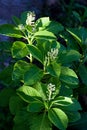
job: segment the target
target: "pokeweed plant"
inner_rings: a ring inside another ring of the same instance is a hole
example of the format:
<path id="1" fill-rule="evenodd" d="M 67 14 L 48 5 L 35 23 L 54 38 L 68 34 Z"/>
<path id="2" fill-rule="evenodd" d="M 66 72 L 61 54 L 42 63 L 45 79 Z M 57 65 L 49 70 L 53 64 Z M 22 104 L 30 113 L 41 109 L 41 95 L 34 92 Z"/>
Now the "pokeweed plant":
<path id="1" fill-rule="evenodd" d="M 74 122 L 80 119 L 80 113 L 77 111 L 81 110 L 81 107 L 78 101 L 78 98 L 73 97 L 73 89 L 78 88 L 79 86 L 79 81 L 78 77 L 76 73 L 71 67 L 67 65 L 67 61 L 69 60 L 71 64 L 71 62 L 75 61 L 80 59 L 80 55 L 78 51 L 72 50 L 74 49 L 67 50 L 66 47 L 57 41 L 57 37 L 61 31 L 63 31 L 63 27 L 60 23 L 53 21 L 52 21 L 47 17 L 39 18 L 39 19 L 35 21 L 35 16 L 34 12 L 26 12 L 22 14 L 20 19 L 14 16 L 13 19 L 15 23 L 15 25 L 8 24 L 0 25 L 0 33 L 4 35 L 16 38 L 16 42 L 15 40 L 11 48 L 11 53 L 14 60 L 12 62 L 11 68 L 12 84 L 11 84 L 3 90 L 1 91 L 0 96 L 0 104 L 2 103 L 1 107 L 2 106 L 5 106 L 7 102 L 8 103 L 11 114 L 14 115 L 14 123 L 13 130 L 52 130 L 54 126 L 61 130 L 66 130 L 70 122 Z M 64 55 L 68 56 L 68 60 L 65 56 L 65 62 L 63 65 L 63 61 L 62 58 L 64 58 Z M 2 96 L 5 99 L 8 97 L 8 101 L 5 100 L 4 102 L 5 105 L 3 105 L 3 101 Z M 1 74 L 5 74 L 6 70 L 3 72 L 2 70 Z M 71 57 L 73 58 L 71 60 L 70 57 Z"/>

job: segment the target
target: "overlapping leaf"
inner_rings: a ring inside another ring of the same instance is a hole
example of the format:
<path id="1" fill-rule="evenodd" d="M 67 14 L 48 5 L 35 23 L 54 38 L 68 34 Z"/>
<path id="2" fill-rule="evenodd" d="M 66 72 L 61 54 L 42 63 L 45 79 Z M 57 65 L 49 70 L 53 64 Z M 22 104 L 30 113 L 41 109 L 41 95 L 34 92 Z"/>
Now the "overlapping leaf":
<path id="1" fill-rule="evenodd" d="M 14 41 L 11 51 L 12 49 L 12 54 L 13 58 L 19 58 L 17 59 L 22 58 L 28 55 L 29 53 L 29 51 L 26 44 L 25 43 L 20 41 L 16 41 L 15 43 Z"/>
<path id="2" fill-rule="evenodd" d="M 66 130 L 68 123 L 68 117 L 67 116 L 61 109 L 57 108 L 52 108 L 52 109 L 48 111 L 48 117 L 51 122 L 58 128 L 62 130 Z"/>
<path id="3" fill-rule="evenodd" d="M 21 32 L 14 27 L 16 26 L 9 24 L 2 24 L 4 25 L 0 25 L 0 34 L 4 34 L 3 35 L 17 38 L 22 38 L 23 36 Z"/>

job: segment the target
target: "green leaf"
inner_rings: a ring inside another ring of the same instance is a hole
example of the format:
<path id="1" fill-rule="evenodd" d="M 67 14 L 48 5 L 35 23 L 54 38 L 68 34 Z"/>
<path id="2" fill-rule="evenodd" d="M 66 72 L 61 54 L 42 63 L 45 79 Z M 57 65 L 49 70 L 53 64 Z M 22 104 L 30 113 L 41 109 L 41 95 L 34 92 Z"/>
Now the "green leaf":
<path id="1" fill-rule="evenodd" d="M 39 18 L 36 22 L 35 25 L 37 30 L 38 30 L 42 27 L 46 26 L 50 21 L 49 17 L 41 17 L 43 18 Z"/>
<path id="2" fill-rule="evenodd" d="M 46 56 L 49 50 L 50 52 L 51 48 L 58 48 L 59 50 L 60 46 L 60 43 L 56 41 L 47 40 L 43 39 L 44 40 L 40 39 L 36 39 L 37 43 L 37 46 L 38 48 L 41 52 L 43 56 Z"/>
<path id="3" fill-rule="evenodd" d="M 5 107 L 9 105 L 9 101 L 10 97 L 14 95 L 15 93 L 14 89 L 10 88 L 5 88 L 1 90 L 0 93 L 0 105 L 1 107 Z"/>
<path id="4" fill-rule="evenodd" d="M 31 65 L 32 64 L 27 63 L 26 61 L 20 60 L 14 64 L 13 72 L 12 75 L 12 79 L 15 80 L 23 80 L 24 75 L 26 71 L 28 71 Z"/>
<path id="5" fill-rule="evenodd" d="M 47 65 L 47 70 L 49 73 L 49 74 L 58 78 L 59 78 L 61 71 L 61 67 L 59 63 L 58 65 L 55 61 L 55 63 L 53 63 L 48 66 Z"/>
<path id="6" fill-rule="evenodd" d="M 81 38 L 79 38 L 76 34 L 75 35 L 76 29 L 73 33 L 71 29 L 67 29 L 67 30 L 73 37 L 78 43 L 81 47 Z"/>
<path id="7" fill-rule="evenodd" d="M 71 97 L 73 95 L 73 91 L 72 88 L 64 84 L 65 85 L 62 84 L 60 88 L 59 96 L 60 94 L 60 96 L 63 95 L 61 96 Z"/>
<path id="8" fill-rule="evenodd" d="M 67 97 L 59 96 L 60 97 L 56 97 L 53 102 L 55 105 L 64 106 L 66 107 L 72 104 L 73 104 L 73 102 L 71 98 Z"/>
<path id="9" fill-rule="evenodd" d="M 34 88 L 33 88 L 29 86 L 23 86 L 17 89 L 17 93 L 24 101 L 29 103 L 33 101 L 40 100 L 38 99 L 42 100 L 40 93 Z"/>
<path id="10" fill-rule="evenodd" d="M 30 121 L 32 117 L 33 116 L 34 116 L 32 112 L 32 114 L 26 111 L 27 110 L 22 108 L 21 110 L 17 112 L 14 118 L 14 125 L 13 130 L 28 130 L 29 129 Z"/>
<path id="11" fill-rule="evenodd" d="M 61 69 L 60 80 L 65 83 L 71 85 L 72 89 L 74 87 L 78 87 L 75 85 L 78 85 L 79 81 L 77 76 L 75 72 L 71 69 L 67 67 L 62 67 Z M 73 86 L 72 87 L 72 85 L 73 85 Z"/>
<path id="12" fill-rule="evenodd" d="M 13 43 L 12 50 L 11 48 L 13 58 L 19 58 L 17 59 L 22 58 L 28 55 L 29 53 L 29 51 L 26 44 L 25 43 L 20 41 L 17 41 Z"/>
<path id="13" fill-rule="evenodd" d="M 82 109 L 79 103 L 76 99 L 68 97 L 62 97 L 60 96 L 58 97 L 53 101 L 55 106 L 56 106 L 64 111 L 66 110 L 69 111 L 75 111 L 82 110 Z"/>
<path id="14" fill-rule="evenodd" d="M 54 21 L 50 21 L 50 22 L 46 24 L 46 25 L 39 29 L 42 30 L 48 30 L 46 31 L 52 32 L 52 33 L 57 35 L 61 30 L 62 32 L 64 28 L 63 27 L 60 23 Z"/>
<path id="15" fill-rule="evenodd" d="M 46 92 L 47 90 L 47 85 L 39 82 L 37 82 L 34 86 L 34 87 L 40 94 L 43 100 L 46 100 L 47 98 Z"/>
<path id="16" fill-rule="evenodd" d="M 77 111 L 65 111 L 67 110 L 64 111 L 68 117 L 70 123 L 78 121 L 81 117 L 81 114 Z"/>
<path id="17" fill-rule="evenodd" d="M 81 114 L 81 118 L 77 121 L 70 123 L 69 126 L 70 130 L 72 128 L 78 130 L 86 130 L 87 126 L 87 112 L 82 112 Z"/>
<path id="18" fill-rule="evenodd" d="M 32 118 L 31 122 L 29 123 L 31 123 L 30 128 L 30 130 L 52 130 L 52 127 L 50 121 L 49 121 L 47 116 L 45 112 L 41 114 L 38 114 Z"/>
<path id="19" fill-rule="evenodd" d="M 81 48 L 82 46 L 82 44 L 86 44 L 87 36 L 87 29 L 82 27 L 80 28 L 71 28 L 66 30 L 71 34 L 71 35 L 78 43 Z"/>
<path id="20" fill-rule="evenodd" d="M 43 57 L 42 53 L 36 46 L 32 45 L 27 45 L 28 48 L 30 53 L 31 53 L 33 57 L 40 61 L 42 64 L 43 62 Z"/>
<path id="21" fill-rule="evenodd" d="M 51 32 L 44 30 L 43 31 L 39 31 L 34 34 L 34 37 L 37 39 L 41 39 L 44 40 L 42 39 L 47 40 L 56 40 L 56 36 Z"/>
<path id="22" fill-rule="evenodd" d="M 65 31 L 60 36 L 64 40 L 67 46 L 68 49 L 73 49 L 73 50 L 76 50 L 79 51 L 80 48 L 78 42 L 72 37 L 72 35 L 70 35 L 69 33 Z M 63 47 L 63 45 L 62 45 L 62 50 L 64 51 L 65 50 L 67 49 L 65 47 Z M 63 49 L 64 48 L 64 49 Z"/>
<path id="23" fill-rule="evenodd" d="M 32 85 L 41 80 L 43 76 L 43 71 L 36 66 L 32 65 L 29 69 L 24 75 L 24 84 L 27 85 Z"/>
<path id="24" fill-rule="evenodd" d="M 79 73 L 79 75 L 81 79 L 83 84 L 87 85 L 87 67 L 83 64 L 82 63 L 79 67 L 78 71 Z"/>
<path id="25" fill-rule="evenodd" d="M 31 113 L 28 112 L 24 109 L 20 110 L 18 113 L 17 112 L 15 117 L 14 120 L 15 125 L 13 130 L 29 130 L 27 129 L 32 130 L 52 130 L 52 127 L 50 122 L 46 114 L 46 113 L 39 114 Z"/>
<path id="26" fill-rule="evenodd" d="M 14 121 L 15 125 L 20 125 L 20 127 L 23 123 L 25 125 L 29 125 L 29 123 L 33 114 L 34 113 L 30 113 L 25 109 L 27 108 L 22 108 L 21 110 L 17 112 L 14 118 Z M 30 126 L 28 126 L 28 127 L 29 127 Z"/>
<path id="27" fill-rule="evenodd" d="M 49 110 L 48 113 L 48 117 L 51 122 L 58 128 L 62 130 L 66 130 L 68 123 L 68 118 L 66 114 L 60 109 L 56 108 L 53 108 Z"/>
<path id="28" fill-rule="evenodd" d="M 24 102 L 23 101 L 19 96 L 15 95 L 11 97 L 9 103 L 9 107 L 11 114 L 15 115 L 24 105 Z"/>
<path id="29" fill-rule="evenodd" d="M 38 101 L 34 101 L 27 106 L 27 111 L 32 112 L 42 112 L 40 111 L 44 108 L 44 104 L 42 102 Z"/>
<path id="30" fill-rule="evenodd" d="M 58 62 L 62 63 L 63 64 L 68 64 L 73 62 L 74 61 L 78 61 L 79 60 L 81 56 L 79 52 L 75 50 L 68 50 L 70 51 L 66 50 L 68 51 L 62 51 L 61 55 L 60 53 L 59 55 Z"/>
<path id="31" fill-rule="evenodd" d="M 15 26 L 10 24 L 2 24 L 4 25 L 0 25 L 0 34 L 12 37 L 18 38 L 22 38 L 23 37 L 21 32 L 18 30 L 17 30 Z"/>
<path id="32" fill-rule="evenodd" d="M 63 30 L 63 26 L 59 23 L 54 21 L 50 21 L 49 17 L 45 17 L 38 19 L 36 22 L 36 28 L 41 31 L 42 30 L 46 30 L 55 34 L 57 34 L 61 31 Z"/>
<path id="33" fill-rule="evenodd" d="M 21 22 L 19 18 L 15 16 L 12 16 L 12 19 L 15 24 L 16 26 L 17 24 L 17 26 L 21 24 Z"/>

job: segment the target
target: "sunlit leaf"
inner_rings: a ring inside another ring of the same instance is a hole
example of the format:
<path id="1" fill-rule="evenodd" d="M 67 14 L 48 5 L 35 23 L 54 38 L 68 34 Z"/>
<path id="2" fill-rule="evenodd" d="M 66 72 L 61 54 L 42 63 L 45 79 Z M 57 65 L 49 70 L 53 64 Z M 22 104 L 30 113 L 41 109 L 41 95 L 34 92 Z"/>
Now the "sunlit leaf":
<path id="1" fill-rule="evenodd" d="M 24 101 L 29 103 L 30 102 L 35 101 L 39 99 L 42 99 L 40 94 L 35 88 L 28 86 L 23 86 L 17 89 L 17 93 Z"/>
<path id="2" fill-rule="evenodd" d="M 20 41 L 17 41 L 13 43 L 12 50 L 11 48 L 13 58 L 19 58 L 17 59 L 22 58 L 28 55 L 29 53 L 29 51 L 25 43 Z"/>
<path id="3" fill-rule="evenodd" d="M 23 37 L 21 32 L 18 30 L 17 30 L 15 26 L 10 24 L 2 24 L 4 25 L 0 25 L 0 34 L 4 34 L 3 35 L 17 38 L 22 38 Z"/>
<path id="4" fill-rule="evenodd" d="M 49 110 L 48 113 L 48 117 L 51 122 L 58 128 L 62 130 L 66 130 L 68 123 L 68 117 L 67 116 L 61 109 L 57 108 L 53 108 Z"/>

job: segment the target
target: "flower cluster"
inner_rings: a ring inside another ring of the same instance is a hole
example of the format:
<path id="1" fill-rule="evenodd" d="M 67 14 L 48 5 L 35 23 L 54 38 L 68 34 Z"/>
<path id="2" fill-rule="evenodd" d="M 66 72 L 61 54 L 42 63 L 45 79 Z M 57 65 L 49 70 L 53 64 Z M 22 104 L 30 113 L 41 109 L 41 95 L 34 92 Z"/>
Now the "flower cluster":
<path id="1" fill-rule="evenodd" d="M 52 61 L 56 59 L 58 54 L 58 49 L 56 48 L 51 48 L 51 51 L 48 51 L 47 56 L 49 57 L 50 61 Z"/>
<path id="2" fill-rule="evenodd" d="M 49 83 L 47 87 L 47 95 L 49 102 L 52 98 L 53 93 L 54 95 L 55 89 L 55 85 L 54 85 L 51 83 Z"/>
<path id="3" fill-rule="evenodd" d="M 47 66 L 51 63 L 50 62 L 54 61 L 57 57 L 58 53 L 58 49 L 56 48 L 51 48 L 51 51 L 48 51 L 47 56 L 45 56 L 44 66 L 48 65 Z"/>
<path id="4" fill-rule="evenodd" d="M 26 25 L 33 25 L 34 23 L 35 17 L 35 13 L 34 12 L 31 12 L 27 13 Z"/>
<path id="5" fill-rule="evenodd" d="M 20 30 L 25 30 L 25 28 L 23 24 L 19 24 L 18 27 Z"/>

